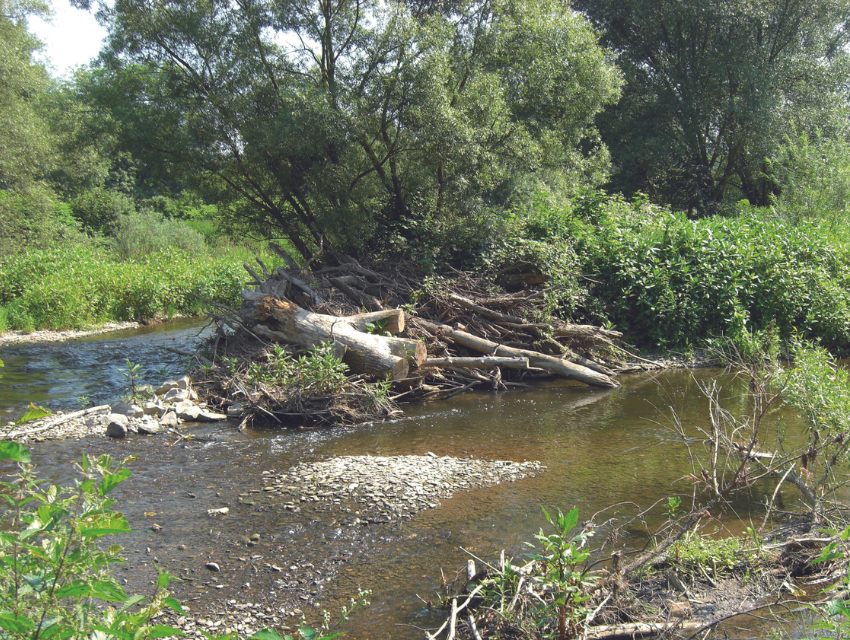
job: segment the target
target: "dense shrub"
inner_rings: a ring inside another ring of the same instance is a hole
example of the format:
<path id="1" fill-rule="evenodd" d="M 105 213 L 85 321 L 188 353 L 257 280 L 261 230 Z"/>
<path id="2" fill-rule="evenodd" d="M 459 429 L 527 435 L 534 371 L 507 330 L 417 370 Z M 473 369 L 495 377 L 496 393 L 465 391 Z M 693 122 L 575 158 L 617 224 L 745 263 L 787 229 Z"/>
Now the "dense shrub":
<path id="1" fill-rule="evenodd" d="M 110 243 L 119 259 L 125 260 L 144 257 L 155 253 L 169 250 L 175 248 L 190 252 L 201 252 L 205 250 L 205 236 L 182 221 L 169 219 L 156 212 L 145 211 L 137 214 L 122 215 L 112 224 Z"/>
<path id="2" fill-rule="evenodd" d="M 205 301 L 236 305 L 245 279 L 241 263 L 251 258 L 247 250 L 230 250 L 214 257 L 206 252 L 192 253 L 176 248 L 153 253 L 139 260 L 119 261 L 111 259 L 107 251 L 89 246 L 80 246 L 41 251 L 28 251 L 0 260 L 0 313 L 8 329 L 32 330 L 39 328 L 77 328 L 112 320 L 138 320 L 163 315 L 198 313 Z M 276 264 L 272 256 L 262 256 L 270 264 Z"/>
<path id="3" fill-rule="evenodd" d="M 592 292 L 613 321 L 648 342 L 661 346 L 680 345 L 723 334 L 734 337 L 747 330 L 763 330 L 774 324 L 783 338 L 795 332 L 821 340 L 829 349 L 847 351 L 850 326 L 850 257 L 846 247 L 831 236 L 824 224 L 804 220 L 795 226 L 764 211 L 745 211 L 735 218 L 712 217 L 693 222 L 678 214 L 656 209 L 638 214 L 621 207 L 610 207 L 601 217 L 593 235 L 582 247 L 583 268 L 597 283 Z"/>

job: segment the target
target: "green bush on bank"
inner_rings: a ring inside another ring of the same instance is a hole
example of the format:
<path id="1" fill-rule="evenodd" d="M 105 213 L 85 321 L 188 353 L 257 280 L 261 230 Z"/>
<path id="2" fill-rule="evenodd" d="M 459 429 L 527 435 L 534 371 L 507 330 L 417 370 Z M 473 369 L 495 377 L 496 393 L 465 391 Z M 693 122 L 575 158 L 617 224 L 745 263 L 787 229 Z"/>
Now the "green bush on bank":
<path id="1" fill-rule="evenodd" d="M 537 246 L 534 255 L 525 258 L 527 264 L 547 276 L 548 281 L 569 292 L 559 310 L 563 314 L 587 318 L 594 322 L 609 321 L 629 333 L 630 340 L 658 347 L 685 346 L 723 335 L 735 338 L 755 331 L 776 330 L 783 339 L 795 334 L 818 340 L 831 351 L 846 352 L 850 345 L 850 252 L 833 225 L 821 220 L 800 220 L 794 223 L 769 211 L 742 207 L 736 217 L 717 216 L 694 220 L 640 200 L 630 202 L 591 192 L 556 210 L 540 203 L 516 216 L 512 228 L 528 247 Z M 563 255 L 562 264 L 576 264 L 574 274 L 562 274 L 559 282 L 546 272 L 559 263 L 550 256 Z"/>
<path id="2" fill-rule="evenodd" d="M 253 258 L 248 250 L 231 248 L 216 255 L 206 252 L 191 252 L 175 248 L 157 251 L 139 259 L 119 261 L 107 250 L 93 246 L 70 246 L 47 250 L 27 251 L 0 259 L 0 331 L 12 329 L 24 330 L 80 328 L 109 321 L 140 320 L 162 315 L 197 314 L 205 301 L 234 305 L 238 304 L 239 294 L 244 285 L 245 275 L 241 264 Z"/>
<path id="3" fill-rule="evenodd" d="M 596 243 L 584 247 L 585 269 L 598 283 L 592 291 L 614 322 L 635 332 L 646 340 L 660 346 L 671 346 L 721 335 L 735 337 L 746 331 L 764 330 L 774 324 L 784 339 L 794 332 L 819 340 L 831 350 L 847 351 L 850 326 L 850 256 L 845 245 L 834 239 L 820 223 L 807 221 L 794 225 L 764 212 L 746 212 L 735 218 L 715 217 L 690 221 L 682 215 L 659 210 L 654 216 L 604 216 L 598 225 Z"/>

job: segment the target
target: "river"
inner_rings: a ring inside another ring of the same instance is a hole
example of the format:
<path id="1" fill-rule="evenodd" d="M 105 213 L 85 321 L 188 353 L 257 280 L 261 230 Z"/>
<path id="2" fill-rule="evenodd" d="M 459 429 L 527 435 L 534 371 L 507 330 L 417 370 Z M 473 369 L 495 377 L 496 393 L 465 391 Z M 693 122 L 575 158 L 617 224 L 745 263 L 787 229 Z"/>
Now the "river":
<path id="1" fill-rule="evenodd" d="M 727 384 L 733 397 L 736 386 L 715 369 L 642 373 L 623 377 L 619 390 L 596 390 L 562 381 L 546 383 L 533 389 L 499 393 L 471 392 L 446 400 L 404 407 L 404 419 L 350 429 L 237 430 L 225 423 L 193 429 L 194 439 L 177 441 L 168 436 L 111 441 L 103 439 L 43 443 L 34 447 L 34 459 L 46 477 L 67 482 L 82 451 L 140 456 L 132 465 L 133 475 L 115 494 L 136 533 L 124 537 L 129 566 L 124 575 L 131 590 L 148 591 L 154 563 L 193 580 L 177 585 L 176 594 L 198 610 L 212 612 L 227 600 L 249 601 L 289 611 L 300 609 L 315 621 L 319 615 L 311 603 L 334 610 L 359 588 L 373 590 L 371 607 L 353 618 L 351 637 L 365 640 L 421 638 L 424 634 L 408 625 L 431 626 L 438 619 L 426 611 L 416 594 L 428 600 L 439 586 L 440 568 L 451 574 L 469 557 L 459 547 L 487 560 L 526 552 L 524 545 L 545 523 L 539 510 L 578 507 L 582 518 L 617 502 L 647 505 L 672 494 L 689 495 L 689 460 L 669 421 L 669 407 L 675 407 L 685 426 L 706 421 L 707 405 L 697 386 L 713 378 Z M 296 463 L 343 455 L 423 455 L 430 454 L 543 463 L 547 469 L 536 477 L 458 493 L 407 521 L 381 525 L 351 525 L 343 513 L 305 509 L 297 514 L 283 507 L 283 499 L 262 494 L 264 471 L 285 471 Z M 80 394 L 96 402 L 116 400 L 125 384 L 122 370 L 125 358 L 170 375 L 180 372 L 183 360 L 160 347 L 191 343 L 201 325 L 184 323 L 63 344 L 18 346 L 0 351 L 7 367 L 0 385 L 0 409 L 11 413 L 30 400 L 55 406 L 71 406 Z M 750 515 L 748 501 L 728 505 L 745 522 Z M 208 560 L 221 564 L 222 572 L 212 577 L 203 567 Z M 228 516 L 211 518 L 207 509 L 229 507 Z M 244 538 L 259 533 L 261 543 L 248 550 Z M 646 539 L 641 526 L 632 531 L 635 543 Z M 611 514 L 634 513 L 625 503 Z M 266 564 L 282 567 L 282 572 L 270 571 Z M 730 514 L 729 527 L 739 530 Z"/>

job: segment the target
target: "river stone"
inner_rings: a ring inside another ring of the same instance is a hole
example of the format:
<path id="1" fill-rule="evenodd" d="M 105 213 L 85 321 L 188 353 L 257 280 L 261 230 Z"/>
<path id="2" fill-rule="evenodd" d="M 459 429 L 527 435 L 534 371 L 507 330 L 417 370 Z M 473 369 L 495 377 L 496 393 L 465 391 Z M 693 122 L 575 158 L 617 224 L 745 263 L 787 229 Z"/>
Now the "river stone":
<path id="1" fill-rule="evenodd" d="M 227 409 L 227 417 L 232 418 L 237 418 L 241 417 L 244 413 L 244 405 L 238 403 L 230 405 Z"/>
<path id="2" fill-rule="evenodd" d="M 201 412 L 201 408 L 188 401 L 182 401 L 174 406 L 177 417 L 185 421 L 193 421 L 197 420 Z"/>
<path id="3" fill-rule="evenodd" d="M 218 422 L 223 421 L 227 419 L 226 415 L 214 412 L 207 409 L 201 409 L 195 419 L 200 422 Z"/>
<path id="4" fill-rule="evenodd" d="M 143 407 L 144 414 L 153 416 L 160 417 L 165 413 L 165 407 L 160 404 L 152 402 L 146 402 Z"/>
<path id="5" fill-rule="evenodd" d="M 163 402 L 179 402 L 189 400 L 190 396 L 190 393 L 188 389 L 173 388 L 166 393 L 162 398 Z"/>
<path id="6" fill-rule="evenodd" d="M 134 404 L 121 402 L 112 407 L 112 414 L 117 414 L 124 415 L 130 418 L 135 418 L 145 414 L 142 408 Z"/>
<path id="7" fill-rule="evenodd" d="M 219 572 L 221 570 L 219 565 L 217 563 L 213 562 L 209 562 L 205 564 L 205 568 L 206 568 L 211 571 L 215 572 Z"/>
<path id="8" fill-rule="evenodd" d="M 107 436 L 115 438 L 125 438 L 127 434 L 128 430 L 129 419 L 125 415 L 119 414 L 110 414 L 107 425 L 106 432 Z"/>
<path id="9" fill-rule="evenodd" d="M 174 427 L 178 426 L 178 418 L 177 414 L 173 411 L 169 411 L 161 417 L 160 421 L 160 425 L 164 427 Z"/>
<path id="10" fill-rule="evenodd" d="M 169 391 L 173 389 L 178 388 L 178 384 L 176 380 L 168 380 L 155 390 L 155 395 L 164 395 Z"/>
<path id="11" fill-rule="evenodd" d="M 191 378 L 187 375 L 182 376 L 184 377 L 179 378 L 176 382 L 178 388 L 183 389 L 189 389 L 191 384 Z"/>
<path id="12" fill-rule="evenodd" d="M 143 434 L 154 435 L 159 433 L 161 429 L 157 423 L 153 421 L 144 421 L 139 423 L 137 429 L 139 434 Z"/>

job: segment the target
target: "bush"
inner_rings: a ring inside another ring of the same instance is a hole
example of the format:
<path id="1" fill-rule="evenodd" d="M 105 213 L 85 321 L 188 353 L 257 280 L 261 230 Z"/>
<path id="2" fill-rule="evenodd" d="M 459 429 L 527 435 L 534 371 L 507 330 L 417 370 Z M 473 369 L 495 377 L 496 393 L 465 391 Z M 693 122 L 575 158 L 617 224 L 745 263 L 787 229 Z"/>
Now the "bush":
<path id="1" fill-rule="evenodd" d="M 126 260 L 143 258 L 152 254 L 169 250 L 174 248 L 193 253 L 206 251 L 205 237 L 183 221 L 167 219 L 157 212 L 146 211 L 141 213 L 121 216 L 116 219 L 111 230 L 111 244 L 120 260 Z"/>
<path id="2" fill-rule="evenodd" d="M 100 187 L 82 192 L 69 203 L 74 216 L 89 233 L 108 235 L 113 231 L 114 226 L 121 217 L 133 214 L 136 210 L 132 198 L 120 192 Z"/>
<path id="3" fill-rule="evenodd" d="M 28 251 L 0 260 L 0 303 L 8 328 L 21 330 L 81 328 L 108 321 L 141 320 L 161 315 L 198 314 L 207 301 L 237 306 L 245 277 L 241 264 L 253 256 L 246 250 L 231 249 L 214 256 L 207 251 L 193 253 L 177 248 L 156 252 L 138 260 L 114 261 L 104 249 L 93 246 L 77 246 L 41 251 Z M 269 266 L 278 264 L 277 258 L 263 255 Z"/>
<path id="4" fill-rule="evenodd" d="M 611 319 L 640 340 L 659 346 L 678 346 L 720 335 L 736 338 L 746 331 L 763 331 L 774 325 L 782 339 L 788 339 L 797 331 L 804 336 L 819 339 L 829 349 L 847 351 L 850 326 L 850 257 L 846 247 L 833 238 L 825 224 L 804 220 L 795 226 L 765 211 L 746 211 L 735 218 L 711 217 L 692 222 L 683 215 L 655 208 L 637 213 L 616 204 L 603 213 L 592 237 L 579 245 L 584 271 L 598 282 L 592 292 Z"/>

